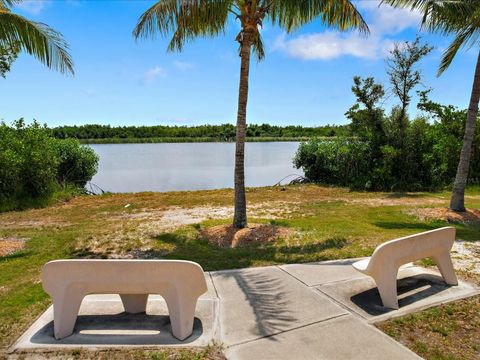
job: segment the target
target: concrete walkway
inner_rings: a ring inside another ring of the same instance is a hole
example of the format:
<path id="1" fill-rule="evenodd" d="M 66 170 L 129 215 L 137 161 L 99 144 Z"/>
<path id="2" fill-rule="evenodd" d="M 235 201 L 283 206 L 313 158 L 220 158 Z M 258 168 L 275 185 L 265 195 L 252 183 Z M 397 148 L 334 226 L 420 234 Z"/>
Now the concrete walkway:
<path id="1" fill-rule="evenodd" d="M 52 308 L 48 309 L 19 340 L 12 350 L 16 352 L 57 348 L 147 347 L 170 346 L 204 346 L 212 342 L 223 343 L 228 359 L 419 359 L 416 355 L 375 328 L 373 323 L 442 303 L 478 294 L 479 290 L 472 285 L 462 282 L 456 287 L 447 287 L 436 272 L 411 265 L 400 269 L 398 285 L 400 309 L 394 311 L 383 307 L 374 283 L 371 279 L 355 271 L 351 266 L 351 260 L 222 271 L 206 273 L 209 291 L 200 298 L 197 308 L 193 335 L 182 343 L 171 336 L 166 306 L 160 296 L 150 296 L 147 314 L 137 315 L 125 314 L 118 295 L 98 295 L 86 297 L 81 307 L 74 334 L 60 341 L 53 339 Z"/>

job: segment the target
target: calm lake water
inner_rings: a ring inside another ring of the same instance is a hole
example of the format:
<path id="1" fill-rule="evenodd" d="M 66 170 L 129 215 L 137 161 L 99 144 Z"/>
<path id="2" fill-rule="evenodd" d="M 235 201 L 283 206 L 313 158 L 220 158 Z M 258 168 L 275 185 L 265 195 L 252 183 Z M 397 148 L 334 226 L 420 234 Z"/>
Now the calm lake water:
<path id="1" fill-rule="evenodd" d="M 233 188 L 234 158 L 234 143 L 159 143 L 157 144 L 104 144 L 90 145 L 100 157 L 98 173 L 94 177 L 91 182 L 106 191 L 117 192 L 167 191 Z M 292 162 L 293 157 L 298 147 L 299 142 L 263 142 L 261 143 L 246 143 L 246 186 L 272 186 L 286 176 L 292 174 L 304 175 L 302 171 L 294 168 Z"/>

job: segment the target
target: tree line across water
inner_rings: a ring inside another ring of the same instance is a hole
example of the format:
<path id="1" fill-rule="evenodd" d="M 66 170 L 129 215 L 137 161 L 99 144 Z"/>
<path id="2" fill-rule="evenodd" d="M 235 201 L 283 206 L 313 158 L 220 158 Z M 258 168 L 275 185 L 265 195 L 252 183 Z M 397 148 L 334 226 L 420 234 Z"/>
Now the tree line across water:
<path id="1" fill-rule="evenodd" d="M 78 126 L 61 126 L 50 129 L 55 138 L 61 139 L 74 138 L 84 143 L 118 143 L 141 142 L 194 142 L 217 141 L 235 141 L 236 133 L 236 128 L 233 124 L 186 126 L 168 126 L 164 125 L 148 126 L 123 126 L 113 127 L 109 125 L 96 125 L 91 124 Z M 246 131 L 247 139 L 253 141 L 304 140 L 315 137 L 327 137 L 344 136 L 348 134 L 347 126 L 337 125 L 329 125 L 317 127 L 289 126 L 278 126 L 266 124 L 248 124 Z"/>

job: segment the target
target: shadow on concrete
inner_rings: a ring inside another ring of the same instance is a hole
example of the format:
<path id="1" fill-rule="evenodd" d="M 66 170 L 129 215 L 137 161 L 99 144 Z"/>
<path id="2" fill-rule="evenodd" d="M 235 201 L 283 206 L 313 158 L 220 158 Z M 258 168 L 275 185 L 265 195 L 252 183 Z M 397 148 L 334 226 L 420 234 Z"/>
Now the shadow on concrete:
<path id="1" fill-rule="evenodd" d="M 279 278 L 256 272 L 229 272 L 222 274 L 227 277 L 233 277 L 244 294 L 246 299 L 253 311 L 255 318 L 255 323 L 253 331 L 260 336 L 266 336 L 285 331 L 292 327 L 292 323 L 298 320 L 291 312 L 292 305 L 287 294 L 286 287 Z M 273 341 L 278 341 L 273 337 L 268 337 Z"/>
<path id="2" fill-rule="evenodd" d="M 420 274 L 413 276 L 404 278 L 397 280 L 397 292 L 399 303 L 399 308 L 401 308 L 417 302 L 447 290 L 452 286 L 446 284 L 441 276 L 430 274 Z M 357 294 L 351 297 L 350 300 L 357 306 L 367 313 L 374 316 L 381 315 L 395 310 L 384 307 L 381 300 L 377 287 L 375 287 Z"/>
<path id="3" fill-rule="evenodd" d="M 117 345 L 121 346 L 130 345 L 157 345 L 184 344 L 192 342 L 199 338 L 203 332 L 203 326 L 201 320 L 197 318 L 194 319 L 194 327 L 192 335 L 188 338 L 182 341 L 175 338 L 171 333 L 170 321 L 169 316 L 165 315 L 129 314 L 122 311 L 122 313 L 111 315 L 79 315 L 72 335 L 60 340 L 56 340 L 53 335 L 53 321 L 50 322 L 35 333 L 30 339 L 31 343 L 40 344 L 65 345 Z"/>

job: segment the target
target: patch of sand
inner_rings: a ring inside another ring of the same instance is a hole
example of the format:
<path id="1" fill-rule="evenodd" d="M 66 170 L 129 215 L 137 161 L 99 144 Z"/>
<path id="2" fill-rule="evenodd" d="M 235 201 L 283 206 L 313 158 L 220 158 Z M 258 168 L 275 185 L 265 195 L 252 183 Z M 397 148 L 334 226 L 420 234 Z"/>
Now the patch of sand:
<path id="1" fill-rule="evenodd" d="M 27 229 L 34 228 L 51 227 L 55 226 L 56 227 L 63 227 L 71 225 L 71 223 L 54 218 L 45 217 L 40 220 L 26 220 L 4 221 L 0 221 L 2 229 Z"/>
<path id="2" fill-rule="evenodd" d="M 467 211 L 461 213 L 452 211 L 445 207 L 440 208 L 426 208 L 408 209 L 407 214 L 415 216 L 422 221 L 437 220 L 444 221 L 452 223 L 480 223 L 480 210 L 476 209 L 467 209 Z"/>
<path id="3" fill-rule="evenodd" d="M 281 238 L 287 238 L 291 232 L 289 229 L 266 224 L 249 224 L 247 228 L 241 229 L 234 228 L 232 225 L 223 225 L 211 227 L 200 230 L 200 234 L 211 243 L 219 246 L 235 248 L 236 247 L 253 243 L 266 243 L 275 241 Z"/>
<path id="4" fill-rule="evenodd" d="M 395 197 L 388 197 L 376 198 L 364 198 L 350 199 L 346 198 L 344 199 L 347 203 L 364 205 L 373 207 L 384 206 L 400 206 L 404 205 L 411 206 L 417 206 L 428 205 L 441 204 L 445 202 L 445 199 L 437 198 L 429 198 L 409 196 Z"/>
<path id="5" fill-rule="evenodd" d="M 127 210 L 123 213 L 109 217 L 103 232 L 81 240 L 77 247 L 77 251 L 81 256 L 100 257 L 104 256 L 113 257 L 130 257 L 132 252 L 139 251 L 148 251 L 152 246 L 153 239 L 160 234 L 173 231 L 184 226 L 197 224 L 207 220 L 223 220 L 233 218 L 233 206 L 200 206 L 189 208 L 175 206 L 164 209 L 144 208 L 136 210 Z M 287 202 L 267 202 L 269 203 L 252 204 L 249 208 L 248 214 L 250 218 L 274 219 L 285 218 L 290 214 L 299 210 L 299 205 Z"/>
<path id="6" fill-rule="evenodd" d="M 5 256 L 10 255 L 24 248 L 25 246 L 25 239 L 21 239 L 10 237 L 8 238 L 0 238 L 0 256 Z"/>
<path id="7" fill-rule="evenodd" d="M 474 273 L 480 275 L 480 243 L 473 242 L 469 242 L 458 240 L 457 242 L 456 240 L 452 249 L 452 260 L 454 264 L 455 269 Z"/>

